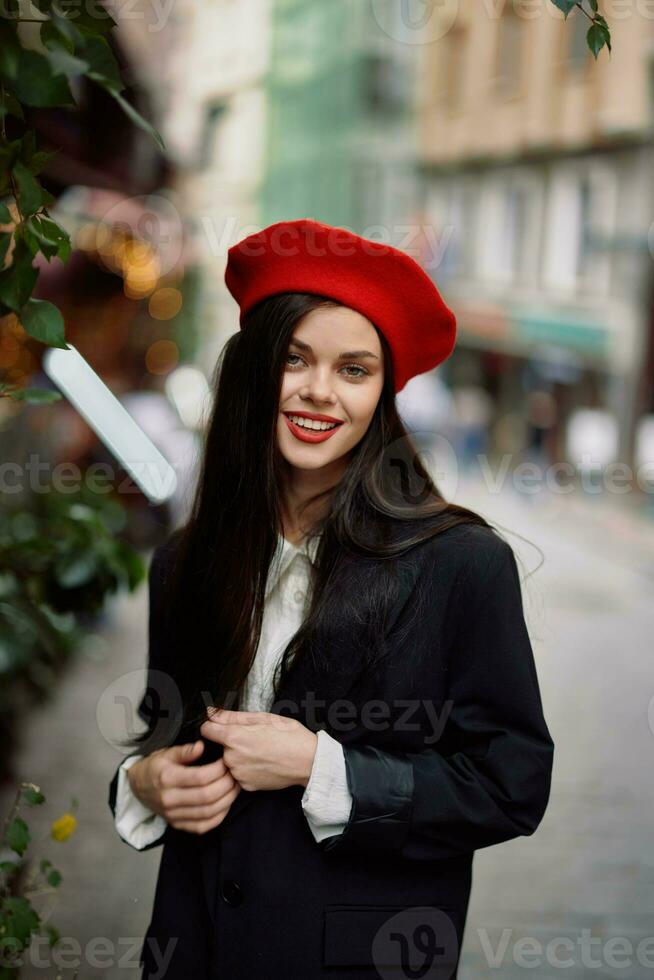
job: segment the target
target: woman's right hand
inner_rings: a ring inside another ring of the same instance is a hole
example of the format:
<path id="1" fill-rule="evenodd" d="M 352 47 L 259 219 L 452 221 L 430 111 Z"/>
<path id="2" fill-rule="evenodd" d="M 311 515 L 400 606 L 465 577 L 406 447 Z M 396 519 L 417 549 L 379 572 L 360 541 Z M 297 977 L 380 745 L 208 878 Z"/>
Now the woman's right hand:
<path id="1" fill-rule="evenodd" d="M 126 773 L 132 790 L 145 806 L 163 817 L 172 827 L 198 834 L 204 834 L 221 823 L 241 788 L 239 783 L 233 778 L 222 757 L 207 765 L 192 765 L 204 749 L 204 742 L 198 741 L 157 750 L 134 763 Z"/>

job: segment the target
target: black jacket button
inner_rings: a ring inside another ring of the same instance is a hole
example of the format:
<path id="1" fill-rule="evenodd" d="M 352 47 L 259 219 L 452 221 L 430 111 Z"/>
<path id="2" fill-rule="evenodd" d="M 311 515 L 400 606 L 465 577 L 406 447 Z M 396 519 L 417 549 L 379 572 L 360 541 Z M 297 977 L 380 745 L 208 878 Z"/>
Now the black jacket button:
<path id="1" fill-rule="evenodd" d="M 242 889 L 236 880 L 226 879 L 221 886 L 221 897 L 229 906 L 238 906 L 243 900 L 243 896 Z"/>

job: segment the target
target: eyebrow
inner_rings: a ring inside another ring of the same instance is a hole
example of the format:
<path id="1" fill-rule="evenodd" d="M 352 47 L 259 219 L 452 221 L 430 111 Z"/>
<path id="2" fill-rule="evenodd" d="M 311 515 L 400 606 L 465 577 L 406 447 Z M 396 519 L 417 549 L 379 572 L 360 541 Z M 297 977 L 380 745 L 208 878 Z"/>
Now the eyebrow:
<path id="1" fill-rule="evenodd" d="M 368 358 L 379 359 L 377 355 L 372 352 L 365 350 L 356 350 L 339 353 L 337 360 L 338 359 L 360 358 L 358 359 Z M 311 346 L 294 337 L 292 337 L 290 342 L 302 350 L 311 353 L 313 352 Z"/>

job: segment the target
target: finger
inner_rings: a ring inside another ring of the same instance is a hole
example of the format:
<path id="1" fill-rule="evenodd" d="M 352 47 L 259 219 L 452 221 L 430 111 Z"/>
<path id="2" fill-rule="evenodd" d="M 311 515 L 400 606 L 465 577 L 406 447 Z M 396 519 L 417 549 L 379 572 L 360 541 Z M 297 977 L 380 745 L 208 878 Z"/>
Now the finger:
<path id="1" fill-rule="evenodd" d="M 162 754 L 165 759 L 181 765 L 188 765 L 189 761 L 199 757 L 204 749 L 204 743 L 200 740 L 190 743 L 186 743 L 169 747 L 164 750 Z"/>
<path id="2" fill-rule="evenodd" d="M 176 787 L 162 789 L 160 796 L 161 802 L 167 811 L 177 808 L 204 805 L 212 805 L 233 788 L 236 780 L 227 772 L 224 776 L 205 786 L 180 788 Z"/>
<path id="3" fill-rule="evenodd" d="M 230 734 L 230 727 L 226 724 L 212 720 L 206 720 L 200 727 L 199 731 L 202 736 L 208 740 L 224 745 Z"/>
<path id="4" fill-rule="evenodd" d="M 222 794 L 220 798 L 211 803 L 192 806 L 180 806 L 167 810 L 169 818 L 177 821 L 182 820 L 191 822 L 209 819 L 224 809 L 229 807 L 238 794 L 240 788 L 237 784 L 226 793 Z"/>
<path id="5" fill-rule="evenodd" d="M 162 771 L 160 782 L 161 787 L 179 788 L 204 786 L 213 782 L 226 774 L 229 770 L 223 757 L 205 765 L 193 766 L 173 764 Z"/>
<path id="6" fill-rule="evenodd" d="M 225 800 L 222 806 L 217 807 L 214 815 L 208 818 L 196 819 L 171 818 L 168 822 L 177 829 L 186 830 L 193 833 L 201 834 L 206 832 L 221 823 L 229 810 L 234 799 L 237 794 L 235 794 L 230 798 Z"/>
<path id="7" fill-rule="evenodd" d="M 215 721 L 225 724 L 254 724 L 259 723 L 270 713 L 258 711 L 260 712 L 233 710 L 209 706 L 207 710 L 209 719 Z"/>

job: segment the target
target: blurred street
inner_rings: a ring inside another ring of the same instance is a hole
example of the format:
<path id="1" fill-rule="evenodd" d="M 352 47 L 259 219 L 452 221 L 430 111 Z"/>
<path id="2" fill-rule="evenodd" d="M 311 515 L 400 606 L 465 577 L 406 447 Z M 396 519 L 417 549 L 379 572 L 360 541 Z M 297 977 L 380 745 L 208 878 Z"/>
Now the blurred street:
<path id="1" fill-rule="evenodd" d="M 545 553 L 544 565 L 522 585 L 525 609 L 535 652 L 545 711 L 556 746 L 554 779 L 550 806 L 536 834 L 477 852 L 460 980 L 525 977 L 588 976 L 639 978 L 650 975 L 654 941 L 637 953 L 638 943 L 653 932 L 649 899 L 654 885 L 654 856 L 651 846 L 651 814 L 654 809 L 654 785 L 651 779 L 654 735 L 648 723 L 648 704 L 652 696 L 651 639 L 653 629 L 654 527 L 607 502 L 560 495 L 537 502 L 508 489 L 495 497 L 479 480 L 461 479 L 454 499 L 476 509 L 503 531 L 517 552 L 521 578 L 540 563 L 539 547 Z M 76 840 L 58 847 L 56 863 L 65 877 L 52 918 L 63 935 L 75 937 L 83 949 L 92 937 L 104 936 L 124 960 L 106 968 L 84 964 L 80 977 L 137 978 L 135 946 L 149 922 L 160 849 L 139 854 L 120 841 L 114 830 L 106 800 L 109 781 L 119 757 L 101 736 L 94 716 L 99 697 L 119 676 L 142 667 L 147 611 L 146 589 L 115 602 L 107 626 L 107 644 L 90 659 L 79 659 L 53 706 L 30 717 L 26 743 L 17 763 L 21 776 L 38 783 L 56 812 L 73 794 L 81 800 Z M 562 936 L 571 941 L 554 947 L 546 944 Z M 25 974 L 44 977 L 43 968 Z"/>

